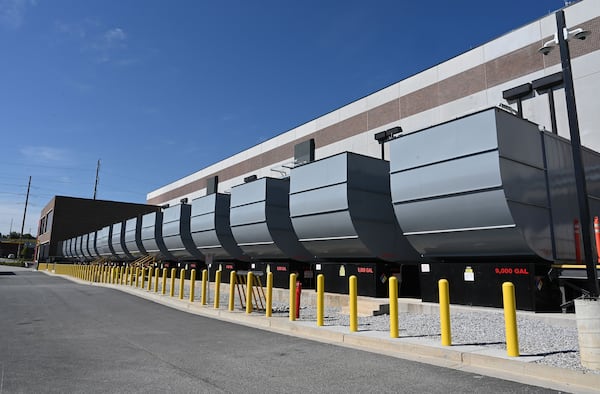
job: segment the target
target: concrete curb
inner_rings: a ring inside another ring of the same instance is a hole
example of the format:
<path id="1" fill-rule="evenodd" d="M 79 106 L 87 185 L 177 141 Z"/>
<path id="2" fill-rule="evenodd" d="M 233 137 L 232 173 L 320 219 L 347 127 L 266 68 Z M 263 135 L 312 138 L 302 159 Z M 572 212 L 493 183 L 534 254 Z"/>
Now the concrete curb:
<path id="1" fill-rule="evenodd" d="M 331 344 L 338 345 L 381 354 L 499 378 L 552 389 L 580 393 L 597 393 L 600 386 L 600 374 L 591 374 L 573 370 L 532 363 L 537 358 L 525 356 L 511 359 L 500 352 L 476 346 L 458 346 L 444 347 L 432 342 L 419 344 L 419 339 L 403 337 L 395 339 L 387 337 L 388 333 L 361 331 L 351 334 L 346 327 L 317 327 L 315 323 L 310 327 L 306 321 L 289 321 L 287 316 L 266 318 L 263 314 L 247 314 L 241 311 L 230 312 L 226 309 L 214 309 L 212 306 L 168 296 L 129 286 L 87 282 L 70 276 L 41 271 L 52 276 L 59 276 L 77 283 L 114 289 L 183 311 L 206 317 L 278 333 Z"/>

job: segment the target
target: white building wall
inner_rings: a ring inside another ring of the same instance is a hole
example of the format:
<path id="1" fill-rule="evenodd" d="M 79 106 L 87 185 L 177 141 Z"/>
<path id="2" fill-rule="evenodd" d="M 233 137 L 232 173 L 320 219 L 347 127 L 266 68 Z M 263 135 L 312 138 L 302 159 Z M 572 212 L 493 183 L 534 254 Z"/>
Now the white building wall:
<path id="1" fill-rule="evenodd" d="M 168 191 L 216 173 L 231 166 L 285 144 L 307 136 L 320 130 L 454 76 L 530 45 L 540 44 L 556 32 L 555 15 L 551 14 L 537 21 L 508 33 L 492 41 L 363 98 L 306 123 L 188 176 L 151 192 L 146 196 L 149 200 Z M 315 155 L 318 159 L 345 151 L 350 151 L 375 157 L 381 157 L 381 148 L 373 137 L 375 133 L 399 125 L 407 132 L 415 131 L 502 103 L 508 104 L 502 97 L 502 91 L 560 71 L 560 65 L 556 64 L 427 110 L 369 130 L 364 133 L 324 146 L 317 146 Z M 600 49 L 586 55 L 575 58 L 572 62 L 582 141 L 588 147 L 600 151 L 600 98 Z M 551 130 L 551 125 L 547 94 L 538 95 L 534 92 L 533 96 L 523 100 L 523 116 Z M 596 0 L 585 0 L 565 8 L 566 20 L 570 27 L 600 16 L 600 3 Z M 270 170 L 292 161 L 291 157 L 282 162 L 252 171 L 235 178 L 221 181 L 219 185 L 219 192 L 228 191 L 232 186 L 242 183 L 245 176 L 255 174 L 259 177 L 280 175 Z M 554 91 L 558 129 L 560 135 L 569 137 L 563 88 Z M 191 199 L 205 195 L 203 188 L 186 195 Z M 166 202 L 177 203 L 181 196 Z M 600 41 L 600 36 L 587 38 Z M 578 45 L 579 41 L 572 41 L 571 46 Z M 511 106 L 516 109 L 516 103 Z"/>

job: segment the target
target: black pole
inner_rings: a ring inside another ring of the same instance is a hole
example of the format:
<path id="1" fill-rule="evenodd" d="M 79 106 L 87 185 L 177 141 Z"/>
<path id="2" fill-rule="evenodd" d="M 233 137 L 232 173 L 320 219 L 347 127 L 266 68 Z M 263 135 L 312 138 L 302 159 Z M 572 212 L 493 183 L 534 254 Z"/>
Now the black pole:
<path id="1" fill-rule="evenodd" d="M 97 189 L 99 178 L 100 163 L 100 159 L 98 159 L 96 173 L 95 183 L 94 188 L 93 199 L 96 200 Z"/>
<path id="2" fill-rule="evenodd" d="M 21 242 L 23 238 L 24 225 L 25 225 L 27 209 L 30 190 L 31 182 L 31 176 L 29 176 L 28 186 L 27 191 L 24 210 L 22 223 L 19 242 L 18 244 L 17 257 L 18 258 L 20 257 L 21 247 Z"/>
<path id="3" fill-rule="evenodd" d="M 588 289 L 592 297 L 597 297 L 600 293 L 600 289 L 597 278 L 596 262 L 593 256 L 591 238 L 591 225 L 589 205 L 587 194 L 587 189 L 582 154 L 574 87 L 570 56 L 569 45 L 565 39 L 566 25 L 565 16 L 563 10 L 556 11 L 557 33 L 560 52 L 568 119 L 570 135 L 575 179 L 583 245 L 584 256 L 588 281 Z"/>

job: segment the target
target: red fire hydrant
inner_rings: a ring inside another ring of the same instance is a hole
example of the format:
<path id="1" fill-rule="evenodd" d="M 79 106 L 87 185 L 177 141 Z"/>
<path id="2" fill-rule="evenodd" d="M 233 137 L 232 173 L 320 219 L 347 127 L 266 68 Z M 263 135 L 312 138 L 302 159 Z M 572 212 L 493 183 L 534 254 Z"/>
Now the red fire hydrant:
<path id="1" fill-rule="evenodd" d="M 302 287 L 302 283 L 299 281 L 297 281 L 296 284 L 296 318 L 298 319 L 300 316 L 300 304 Z"/>

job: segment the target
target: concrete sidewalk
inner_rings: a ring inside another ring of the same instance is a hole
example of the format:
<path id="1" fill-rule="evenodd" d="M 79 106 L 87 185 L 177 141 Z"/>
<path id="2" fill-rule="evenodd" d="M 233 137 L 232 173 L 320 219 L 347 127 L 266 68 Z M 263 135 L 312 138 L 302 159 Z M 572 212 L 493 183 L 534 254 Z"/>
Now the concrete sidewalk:
<path id="1" fill-rule="evenodd" d="M 306 321 L 289 321 L 287 314 L 268 318 L 262 313 L 247 314 L 243 311 L 228 312 L 226 308 L 215 310 L 211 304 L 203 306 L 198 302 L 190 302 L 186 299 L 180 300 L 177 296 L 172 297 L 130 286 L 116 285 L 84 281 L 65 275 L 57 275 L 78 283 L 115 289 L 177 309 L 191 313 L 260 329 L 303 338 L 431 364 L 562 391 L 582 393 L 600 393 L 600 375 L 533 363 L 540 357 L 531 356 L 507 357 L 505 351 L 474 345 L 441 346 L 439 342 L 425 337 L 410 337 L 390 338 L 388 332 L 363 330 L 351 333 L 348 327 L 340 326 L 329 326 L 317 327 L 316 322 Z M 551 320 L 566 325 L 574 324 L 574 317 L 552 314 L 531 314 L 543 320 Z M 415 311 L 421 308 L 434 308 L 438 305 L 423 303 L 416 300 L 401 300 L 400 309 Z M 54 276 L 51 272 L 41 271 Z"/>

